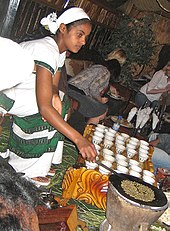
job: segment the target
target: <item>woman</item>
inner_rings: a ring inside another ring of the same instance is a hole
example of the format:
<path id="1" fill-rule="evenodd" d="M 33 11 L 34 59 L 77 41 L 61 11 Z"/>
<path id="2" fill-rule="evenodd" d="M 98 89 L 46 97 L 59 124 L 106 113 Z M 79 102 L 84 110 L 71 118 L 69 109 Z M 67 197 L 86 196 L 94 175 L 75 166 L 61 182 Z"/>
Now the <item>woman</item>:
<path id="1" fill-rule="evenodd" d="M 12 108 L 7 112 L 13 115 L 14 120 L 10 137 L 9 146 L 9 164 L 11 164 L 17 172 L 21 172 L 25 173 L 25 176 L 41 184 L 45 185 L 49 184 L 49 180 L 46 176 L 50 169 L 58 141 L 63 139 L 63 135 L 67 137 L 76 144 L 82 157 L 94 161 L 96 155 L 96 151 L 93 144 L 92 144 L 79 133 L 67 124 L 63 119 L 69 106 L 64 104 L 65 98 L 58 90 L 58 84 L 60 77 L 60 70 L 64 63 L 67 49 L 73 52 L 78 52 L 83 45 L 85 45 L 86 40 L 91 31 L 91 23 L 88 16 L 81 8 L 74 7 L 64 11 L 58 18 L 54 12 L 41 20 L 41 23 L 53 33 L 53 37 L 47 37 L 40 39 L 24 42 L 20 45 L 31 54 L 35 62 L 34 72 L 31 79 L 20 84 L 15 87 L 15 96 L 14 96 L 8 92 L 5 92 L 8 97 L 15 98 Z M 61 98 L 63 102 L 63 108 L 61 102 Z"/>
<path id="2" fill-rule="evenodd" d="M 102 64 L 95 64 L 85 69 L 69 80 L 69 82 L 68 95 L 77 100 L 79 104 L 78 112 L 82 114 L 86 119 L 87 120 L 87 124 L 96 124 L 98 123 L 105 118 L 106 115 L 108 110 L 108 107 L 106 103 L 108 102 L 108 98 L 104 96 L 103 96 L 107 89 L 110 89 L 110 84 L 112 84 L 116 78 L 116 66 L 120 67 L 119 61 L 115 60 L 108 60 L 110 61 L 105 61 L 105 63 L 101 65 Z M 117 66 L 115 63 L 116 62 Z"/>
<path id="3" fill-rule="evenodd" d="M 147 106 L 151 106 L 154 107 L 157 105 L 162 93 L 168 92 L 170 89 L 170 62 L 168 62 L 166 66 L 162 69 L 156 72 L 153 76 L 150 82 L 149 82 L 143 86 L 142 87 L 136 95 L 135 98 L 135 102 L 138 107 L 140 107 L 144 105 L 145 104 L 147 104 Z"/>

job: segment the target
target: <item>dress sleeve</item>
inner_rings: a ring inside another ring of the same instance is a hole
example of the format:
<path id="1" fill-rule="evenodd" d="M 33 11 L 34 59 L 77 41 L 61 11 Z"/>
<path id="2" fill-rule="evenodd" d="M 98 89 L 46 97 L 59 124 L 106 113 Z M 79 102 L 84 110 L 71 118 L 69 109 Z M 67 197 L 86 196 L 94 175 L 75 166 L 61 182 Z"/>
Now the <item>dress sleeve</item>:
<path id="1" fill-rule="evenodd" d="M 159 89 L 159 83 L 160 83 L 162 78 L 162 74 L 163 74 L 161 70 L 161 72 L 159 71 L 157 72 L 153 75 L 153 76 L 151 80 L 148 84 L 147 90 L 150 91 L 152 89 Z"/>

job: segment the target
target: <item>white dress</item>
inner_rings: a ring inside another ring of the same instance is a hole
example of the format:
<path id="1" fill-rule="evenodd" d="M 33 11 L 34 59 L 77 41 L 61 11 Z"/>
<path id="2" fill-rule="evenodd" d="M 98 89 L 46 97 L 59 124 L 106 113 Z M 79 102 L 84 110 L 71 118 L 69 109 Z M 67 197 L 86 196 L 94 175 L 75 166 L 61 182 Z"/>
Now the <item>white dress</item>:
<path id="1" fill-rule="evenodd" d="M 25 176 L 30 178 L 40 176 L 46 176 L 51 166 L 52 161 L 56 150 L 58 141 L 64 139 L 63 135 L 54 129 L 51 125 L 46 122 L 43 122 L 39 113 L 36 100 L 35 87 L 36 73 L 31 73 L 30 77 L 25 80 L 13 88 L 2 92 L 11 100 L 13 100 L 13 105 L 9 111 L 7 112 L 14 115 L 13 117 L 14 121 L 12 126 L 12 130 L 9 141 L 9 164 L 11 164 L 17 172 L 21 172 L 25 173 Z M 53 76 L 58 70 L 60 70 L 64 63 L 65 57 L 65 52 L 60 55 L 56 42 L 50 37 L 44 37 L 46 38 L 21 43 L 20 45 L 33 57 L 35 64 L 46 68 L 50 71 Z M 61 162 L 61 158 L 59 158 L 58 162 Z M 63 97 L 63 93 L 59 94 Z"/>

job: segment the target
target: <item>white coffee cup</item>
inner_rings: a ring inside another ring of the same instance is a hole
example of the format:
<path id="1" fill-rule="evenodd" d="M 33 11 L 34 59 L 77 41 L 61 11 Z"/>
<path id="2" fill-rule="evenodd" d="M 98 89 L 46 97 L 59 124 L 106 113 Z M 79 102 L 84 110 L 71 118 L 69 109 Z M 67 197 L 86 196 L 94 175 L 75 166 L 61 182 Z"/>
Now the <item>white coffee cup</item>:
<path id="1" fill-rule="evenodd" d="M 119 135 L 116 136 L 116 141 L 119 140 L 124 142 L 124 140 L 125 140 L 123 136 Z"/>
<path id="2" fill-rule="evenodd" d="M 95 130 L 96 131 L 103 133 L 104 133 L 104 129 L 100 128 L 101 127 L 96 127 Z"/>
<path id="3" fill-rule="evenodd" d="M 107 128 L 106 126 L 101 124 L 97 124 L 96 127 L 98 127 L 104 130 Z"/>
<path id="4" fill-rule="evenodd" d="M 139 139 L 135 138 L 136 137 L 131 137 L 130 140 L 135 142 L 138 143 L 139 143 Z"/>
<path id="5" fill-rule="evenodd" d="M 125 142 L 121 140 L 116 140 L 115 142 L 115 146 L 120 145 L 125 145 Z"/>
<path id="6" fill-rule="evenodd" d="M 104 154 L 107 155 L 112 155 L 110 156 L 114 155 L 113 151 L 109 150 L 111 149 L 104 148 L 102 151 L 104 156 Z"/>
<path id="7" fill-rule="evenodd" d="M 130 140 L 129 139 L 128 145 L 131 145 L 135 147 L 135 150 L 137 148 L 138 144 L 136 141 Z"/>
<path id="8" fill-rule="evenodd" d="M 110 132 L 115 136 L 117 132 L 118 131 L 113 130 L 115 129 L 109 128 L 108 129 L 109 133 Z"/>
<path id="9" fill-rule="evenodd" d="M 95 144 L 100 144 L 102 142 L 102 138 L 94 135 L 92 137 L 92 143 Z"/>
<path id="10" fill-rule="evenodd" d="M 106 131 L 105 134 L 105 136 L 114 137 L 115 135 L 115 134 L 109 131 Z"/>
<path id="11" fill-rule="evenodd" d="M 105 139 L 104 140 L 104 148 L 111 148 L 111 147 L 113 144 L 113 142 L 109 140 Z"/>
<path id="12" fill-rule="evenodd" d="M 150 172 L 152 171 L 147 170 L 143 170 L 143 176 L 148 176 L 154 178 L 155 177 L 154 173 Z"/>
<path id="13" fill-rule="evenodd" d="M 129 165 L 132 166 L 130 165 L 135 165 L 139 166 L 141 164 L 137 161 L 132 159 L 129 159 Z"/>
<path id="14" fill-rule="evenodd" d="M 98 155 L 100 153 L 100 149 L 101 149 L 100 145 L 94 143 L 95 148 L 97 152 Z"/>
<path id="15" fill-rule="evenodd" d="M 105 135 L 104 140 L 106 139 L 107 140 L 113 141 L 114 139 L 114 137 L 112 136 Z"/>
<path id="16" fill-rule="evenodd" d="M 124 167 L 125 166 L 118 165 L 117 168 L 117 170 L 121 173 L 127 174 L 128 172 L 128 168 Z"/>
<path id="17" fill-rule="evenodd" d="M 99 166 L 99 172 L 104 175 L 108 175 L 110 172 L 110 171 L 101 166 Z"/>
<path id="18" fill-rule="evenodd" d="M 147 146 L 143 144 L 141 144 L 139 148 L 140 149 L 144 149 L 148 151 L 149 150 L 149 146 Z"/>
<path id="19" fill-rule="evenodd" d="M 94 132 L 94 136 L 99 136 L 97 137 L 103 138 L 104 136 L 104 134 L 102 132 L 96 131 Z"/>
<path id="20" fill-rule="evenodd" d="M 133 145 L 128 143 L 126 146 L 127 151 L 129 149 L 134 149 L 135 150 L 136 149 L 136 145 Z"/>
<path id="21" fill-rule="evenodd" d="M 130 168 L 129 174 L 136 177 L 141 178 L 141 174 L 140 173 L 135 171 L 131 169 Z"/>
<path id="22" fill-rule="evenodd" d="M 139 155 L 143 154 L 148 155 L 148 150 L 141 148 L 139 148 Z"/>
<path id="23" fill-rule="evenodd" d="M 98 165 L 98 164 L 94 162 L 90 162 L 86 160 L 85 159 L 85 164 L 88 170 L 89 169 L 94 169 L 99 166 Z"/>
<path id="24" fill-rule="evenodd" d="M 155 179 L 152 178 L 152 177 L 144 175 L 143 177 L 143 181 L 144 181 L 152 185 L 155 183 Z"/>
<path id="25" fill-rule="evenodd" d="M 124 139 L 126 141 L 130 136 L 129 135 L 125 133 L 121 133 L 121 135 Z"/>
<path id="26" fill-rule="evenodd" d="M 139 173 L 143 172 L 142 171 L 142 168 L 136 165 L 131 165 L 130 168 L 131 169 L 134 171 L 135 171 Z"/>
<path id="27" fill-rule="evenodd" d="M 103 156 L 105 161 L 107 161 L 111 163 L 115 162 L 115 158 L 114 157 L 110 155 L 104 154 Z"/>
<path id="28" fill-rule="evenodd" d="M 149 143 L 148 142 L 144 140 L 140 140 L 140 145 L 150 146 L 149 145 Z"/>
<path id="29" fill-rule="evenodd" d="M 117 160 L 117 165 L 120 165 L 126 167 L 128 166 L 128 162 L 124 160 L 118 159 Z"/>
<path id="30" fill-rule="evenodd" d="M 125 157 L 125 156 L 121 154 L 117 154 L 116 156 L 116 160 L 122 160 L 127 161 L 127 157 Z"/>
<path id="31" fill-rule="evenodd" d="M 137 151 L 133 149 L 129 148 L 127 150 L 127 157 L 130 158 L 134 157 L 137 153 Z"/>
<path id="32" fill-rule="evenodd" d="M 144 162 L 148 159 L 148 155 L 146 154 L 140 154 L 139 156 L 139 160 L 140 162 Z"/>
<path id="33" fill-rule="evenodd" d="M 99 172 L 101 172 L 103 174 L 107 175 L 111 172 L 109 170 L 99 165 Z M 101 163 L 110 168 L 112 167 L 112 163 L 108 161 L 104 160 L 102 161 L 101 162 Z"/>
<path id="34" fill-rule="evenodd" d="M 126 149 L 124 145 L 119 144 L 117 145 L 116 146 L 116 150 L 117 154 L 120 154 Z"/>

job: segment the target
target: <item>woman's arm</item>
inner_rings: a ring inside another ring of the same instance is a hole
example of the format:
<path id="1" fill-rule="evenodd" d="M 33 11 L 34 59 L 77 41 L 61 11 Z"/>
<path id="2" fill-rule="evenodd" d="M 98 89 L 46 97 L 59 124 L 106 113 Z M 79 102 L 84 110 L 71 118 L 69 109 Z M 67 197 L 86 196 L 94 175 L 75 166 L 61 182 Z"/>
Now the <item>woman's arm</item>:
<path id="1" fill-rule="evenodd" d="M 87 158 L 90 160 L 94 160 L 97 153 L 96 152 L 94 145 L 91 143 L 67 123 L 65 122 L 61 116 L 56 110 L 52 104 L 53 92 L 53 82 L 51 73 L 46 69 L 42 67 L 38 66 L 37 65 L 36 72 L 36 90 L 37 102 L 39 110 L 43 118 L 44 118 L 56 129 L 76 144 L 79 150 L 83 157 L 83 158 Z"/>
<path id="2" fill-rule="evenodd" d="M 148 94 L 152 94 L 163 93 L 168 91 L 167 88 L 168 87 L 162 88 L 157 88 L 157 87 L 162 80 L 164 74 L 163 71 L 159 71 L 157 72 L 156 72 L 153 76 L 151 80 L 148 84 L 148 87 L 146 93 Z"/>

